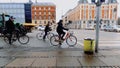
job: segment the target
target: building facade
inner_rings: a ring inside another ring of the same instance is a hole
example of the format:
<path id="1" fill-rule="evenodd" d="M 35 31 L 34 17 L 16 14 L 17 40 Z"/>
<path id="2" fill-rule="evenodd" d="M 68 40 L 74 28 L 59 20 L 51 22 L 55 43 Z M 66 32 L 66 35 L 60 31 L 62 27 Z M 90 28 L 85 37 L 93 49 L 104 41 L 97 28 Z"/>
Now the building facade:
<path id="1" fill-rule="evenodd" d="M 97 8 L 96 10 L 96 5 L 94 3 L 90 3 L 86 0 L 79 0 L 77 6 L 75 8 L 71 9 L 63 16 L 63 20 L 66 26 L 67 25 L 69 24 L 68 28 L 69 27 L 71 28 L 84 29 L 95 28 L 96 26 L 96 14 L 97 16 L 96 12 Z M 108 2 L 102 3 L 100 11 L 100 18 L 101 22 L 100 23 L 100 27 L 102 28 L 106 26 L 113 26 L 117 24 L 117 20 L 118 18 L 117 14 L 118 4 L 116 0 L 108 0 Z M 73 22 L 70 24 L 69 23 L 69 22 Z"/>
<path id="2" fill-rule="evenodd" d="M 0 3 L 0 13 L 2 14 L 3 13 L 7 14 L 11 16 L 13 16 L 17 19 L 14 20 L 19 23 L 24 23 L 25 21 L 25 11 L 24 6 L 25 8 L 24 3 Z"/>
<path id="3" fill-rule="evenodd" d="M 32 4 L 32 23 L 34 23 L 38 25 L 39 26 L 44 26 L 49 22 L 47 21 L 53 22 L 54 21 L 55 23 L 56 19 L 56 8 L 55 4 L 47 2 L 45 3 L 36 3 Z"/>

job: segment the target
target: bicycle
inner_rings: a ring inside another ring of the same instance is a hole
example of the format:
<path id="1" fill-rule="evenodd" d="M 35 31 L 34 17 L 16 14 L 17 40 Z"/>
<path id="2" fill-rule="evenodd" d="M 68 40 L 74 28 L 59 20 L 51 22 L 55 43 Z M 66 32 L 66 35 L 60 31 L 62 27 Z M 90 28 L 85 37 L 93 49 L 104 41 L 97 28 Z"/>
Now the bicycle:
<path id="1" fill-rule="evenodd" d="M 11 39 L 11 43 L 12 43 L 18 40 L 19 43 L 22 44 L 27 44 L 29 41 L 29 37 L 24 33 L 25 32 L 21 33 L 20 32 L 16 30 L 14 31 L 13 31 Z M 3 37 L 4 37 L 4 41 L 9 44 L 9 40 L 10 34 L 9 33 L 5 33 Z"/>
<path id="2" fill-rule="evenodd" d="M 43 37 L 45 34 L 45 32 L 43 31 L 38 33 L 37 32 L 36 36 L 38 40 L 44 39 L 43 38 Z M 53 33 L 49 31 L 47 34 L 47 37 L 49 40 L 52 35 L 53 37 Z"/>
<path id="3" fill-rule="evenodd" d="M 53 35 L 50 39 L 50 43 L 54 46 L 62 45 L 63 42 L 66 41 L 67 44 L 71 47 L 75 46 L 77 44 L 77 40 L 76 36 L 73 35 L 73 32 L 67 31 L 66 34 L 65 39 L 66 40 L 61 40 L 58 35 Z"/>

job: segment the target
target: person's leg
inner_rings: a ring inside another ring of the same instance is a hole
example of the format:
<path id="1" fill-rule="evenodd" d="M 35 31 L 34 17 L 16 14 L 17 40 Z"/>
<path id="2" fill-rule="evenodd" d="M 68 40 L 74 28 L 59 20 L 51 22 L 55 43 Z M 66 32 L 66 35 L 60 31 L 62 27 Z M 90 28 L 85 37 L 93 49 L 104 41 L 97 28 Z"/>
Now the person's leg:
<path id="1" fill-rule="evenodd" d="M 43 39 L 46 39 L 47 31 L 45 31 L 45 36 L 44 34 Z"/>
<path id="2" fill-rule="evenodd" d="M 63 38 L 65 34 L 65 32 L 62 32 L 62 36 L 61 39 L 64 40 L 64 38 Z"/>
<path id="3" fill-rule="evenodd" d="M 59 37 L 59 45 L 63 44 L 61 42 L 62 37 L 61 39 L 61 36 L 63 34 L 59 33 L 58 33 Z"/>
<path id="4" fill-rule="evenodd" d="M 61 38 L 61 33 L 57 34 L 59 35 L 59 41 Z"/>
<path id="5" fill-rule="evenodd" d="M 8 36 L 9 44 L 12 44 L 11 40 L 12 36 L 12 32 L 9 32 L 10 35 Z"/>

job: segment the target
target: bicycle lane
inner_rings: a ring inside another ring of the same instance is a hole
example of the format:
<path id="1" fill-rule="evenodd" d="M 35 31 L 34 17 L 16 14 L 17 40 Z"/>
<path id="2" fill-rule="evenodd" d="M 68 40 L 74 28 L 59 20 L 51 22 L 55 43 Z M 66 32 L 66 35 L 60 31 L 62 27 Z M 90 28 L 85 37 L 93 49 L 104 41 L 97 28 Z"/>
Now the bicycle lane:
<path id="1" fill-rule="evenodd" d="M 26 58 L 24 57 L 30 57 L 31 55 L 31 51 L 34 55 L 35 56 L 40 55 L 40 53 L 42 57 L 43 56 L 46 55 L 46 54 L 50 56 L 52 54 L 45 53 L 47 51 L 48 53 L 50 51 L 53 55 L 54 51 L 58 51 L 56 50 L 61 51 L 78 51 L 81 49 L 76 46 L 80 46 L 78 44 L 74 47 L 67 48 L 69 47 L 66 43 L 65 41 L 61 46 L 61 48 L 59 48 L 56 46 L 52 46 L 47 38 L 46 41 L 40 40 L 39 41 L 36 37 L 36 33 L 28 33 L 28 35 L 30 38 L 30 40 L 28 44 L 24 45 L 22 45 L 18 42 L 13 43 L 13 45 L 9 45 L 4 42 L 5 41 L 1 39 L 0 42 L 2 42 L 0 46 L 6 47 L 0 50 L 0 60 L 1 58 L 0 62 L 0 66 L 4 66 L 13 61 L 17 58 L 15 57 L 22 58 L 20 57 L 24 58 L 22 57 Z M 41 52 L 45 52 L 44 53 L 41 54 L 41 53 Z M 35 59 L 31 60 L 32 61 Z"/>

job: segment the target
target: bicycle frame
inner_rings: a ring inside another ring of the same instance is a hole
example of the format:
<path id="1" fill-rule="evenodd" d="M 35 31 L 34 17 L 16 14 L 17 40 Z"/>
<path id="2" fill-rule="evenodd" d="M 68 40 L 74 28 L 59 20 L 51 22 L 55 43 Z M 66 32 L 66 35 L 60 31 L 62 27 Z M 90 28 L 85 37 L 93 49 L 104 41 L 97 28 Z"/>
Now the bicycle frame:
<path id="1" fill-rule="evenodd" d="M 77 38 L 72 34 L 74 33 L 72 33 L 68 31 L 67 31 L 64 37 L 64 40 L 63 40 L 58 36 L 60 35 L 53 35 L 50 39 L 50 43 L 55 46 L 60 45 L 65 41 L 66 41 L 66 42 L 69 46 L 73 46 L 76 45 L 77 41 Z M 71 45 L 71 42 L 75 42 L 73 43 Z M 74 40 L 73 41 L 73 39 L 74 39 Z M 69 42 L 70 42 L 70 43 L 69 44 Z"/>

